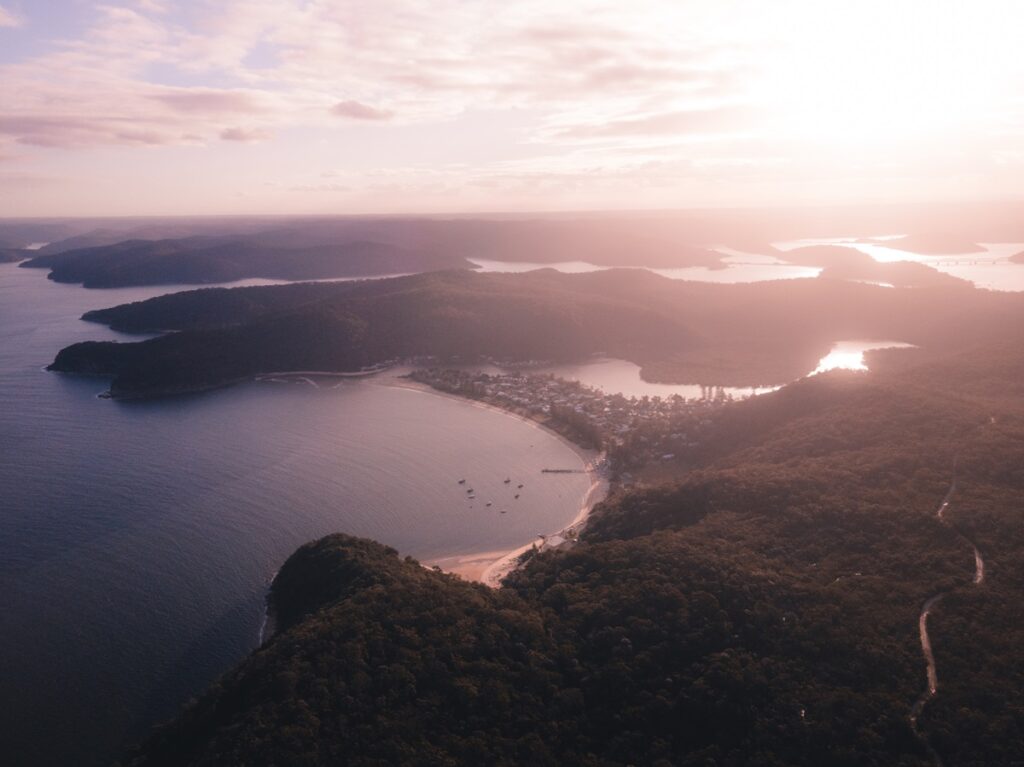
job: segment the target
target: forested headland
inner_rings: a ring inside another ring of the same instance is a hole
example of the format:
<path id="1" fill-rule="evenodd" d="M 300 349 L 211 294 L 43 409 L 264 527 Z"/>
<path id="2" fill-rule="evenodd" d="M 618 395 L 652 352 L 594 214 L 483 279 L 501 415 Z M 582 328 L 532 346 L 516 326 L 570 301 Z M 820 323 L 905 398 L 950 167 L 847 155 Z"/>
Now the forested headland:
<path id="1" fill-rule="evenodd" d="M 338 534 L 307 545 L 287 560 L 273 586 L 272 602 L 279 619 L 277 635 L 123 761 L 132 765 L 286 764 L 817 765 L 929 765 L 933 760 L 909 726 L 910 707 L 926 684 L 916 622 L 923 601 L 940 589 L 951 592 L 929 620 L 941 686 L 920 717 L 920 728 L 948 765 L 1012 764 L 1024 751 L 1024 534 L 1019 503 L 1024 482 L 1024 412 L 1020 398 L 1024 357 L 996 343 L 946 357 L 878 354 L 871 374 L 833 373 L 800 381 L 776 393 L 722 407 L 699 461 L 670 482 L 617 491 L 597 509 L 578 546 L 535 555 L 496 592 L 420 566 L 384 546 Z M 955 464 L 958 488 L 948 514 L 984 551 L 990 576 L 974 588 L 972 552 L 934 513 L 952 481 Z"/>
<path id="2" fill-rule="evenodd" d="M 405 358 L 431 357 L 441 361 L 473 361 L 487 357 L 511 361 L 583 359 L 598 352 L 637 363 L 646 380 L 726 386 L 761 386 L 785 383 L 808 373 L 836 340 L 854 338 L 895 340 L 918 345 L 921 357 L 991 340 L 994 327 L 1002 334 L 1024 326 L 1024 297 L 975 289 L 957 282 L 925 288 L 887 288 L 839 279 L 812 279 L 726 285 L 671 280 L 644 270 L 612 270 L 582 275 L 543 270 L 522 274 L 483 274 L 466 271 L 435 272 L 386 280 L 189 291 L 86 314 L 86 318 L 128 331 L 178 331 L 137 343 L 85 342 L 61 350 L 50 369 L 108 376 L 115 398 L 150 397 L 201 390 L 273 372 L 308 370 L 350 372 Z"/>

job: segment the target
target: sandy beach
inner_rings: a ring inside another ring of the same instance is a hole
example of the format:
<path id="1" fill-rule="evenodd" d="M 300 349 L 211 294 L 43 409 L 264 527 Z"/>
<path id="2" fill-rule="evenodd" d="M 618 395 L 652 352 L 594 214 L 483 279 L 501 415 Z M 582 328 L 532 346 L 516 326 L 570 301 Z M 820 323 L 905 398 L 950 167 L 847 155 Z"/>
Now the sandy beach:
<path id="1" fill-rule="evenodd" d="M 455 574 L 467 580 L 476 581 L 496 589 L 506 575 L 514 569 L 518 557 L 536 545 L 539 550 L 558 547 L 578 535 L 596 504 L 606 497 L 609 487 L 608 481 L 598 474 L 597 467 L 604 453 L 581 447 L 564 436 L 533 419 L 496 406 L 436 390 L 430 386 L 406 379 L 388 377 L 377 380 L 382 385 L 404 388 L 435 396 L 450 398 L 483 409 L 490 410 L 526 423 L 555 437 L 574 451 L 584 464 L 584 469 L 590 476 L 591 484 L 582 498 L 580 507 L 576 515 L 569 524 L 544 536 L 534 538 L 515 549 L 480 552 L 432 558 L 423 562 L 426 567 L 438 567 L 443 571 Z"/>

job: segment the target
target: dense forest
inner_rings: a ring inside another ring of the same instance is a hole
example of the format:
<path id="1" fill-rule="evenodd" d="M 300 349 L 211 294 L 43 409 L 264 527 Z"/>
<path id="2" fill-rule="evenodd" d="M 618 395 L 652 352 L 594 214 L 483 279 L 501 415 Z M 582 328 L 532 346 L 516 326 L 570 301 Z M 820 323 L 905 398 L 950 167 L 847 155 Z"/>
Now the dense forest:
<path id="1" fill-rule="evenodd" d="M 190 234 L 189 222 L 164 222 L 120 230 L 100 228 L 45 245 L 24 267 L 50 269 L 50 279 L 98 288 L 164 284 L 199 284 L 257 278 L 292 280 L 386 275 L 474 267 L 468 259 L 475 258 L 552 263 L 566 260 L 567 254 L 584 255 L 591 262 L 605 266 L 640 265 L 653 267 L 722 266 L 720 253 L 692 241 L 695 232 L 672 221 L 655 219 L 638 228 L 631 220 L 507 220 L 347 219 L 338 218 L 289 222 L 224 221 L 219 229 L 205 221 Z"/>
<path id="2" fill-rule="evenodd" d="M 104 288 L 145 285 L 229 282 L 249 278 L 296 280 L 375 276 L 456 268 L 470 268 L 472 264 L 461 258 L 420 250 L 408 250 L 389 244 L 367 241 L 315 244 L 275 244 L 275 238 L 262 235 L 197 237 L 160 240 L 129 240 L 110 245 L 80 248 L 49 255 L 39 255 L 24 262 L 23 267 L 50 269 L 49 277 L 57 282 L 80 283 L 89 288 Z"/>
<path id="3" fill-rule="evenodd" d="M 918 721 L 923 735 L 948 765 L 1013 765 L 1024 751 L 1024 528 L 1020 501 L 1024 480 L 1024 412 L 1020 397 L 1024 357 L 997 343 L 948 356 L 879 354 L 871 374 L 833 373 L 800 381 L 776 393 L 722 407 L 698 459 L 669 483 L 618 490 L 598 508 L 577 546 L 536 554 L 496 592 L 423 567 L 381 545 L 336 534 L 303 547 L 285 563 L 271 591 L 278 631 L 270 641 L 123 760 L 125 765 L 316 764 L 745 765 L 930 765 L 934 761 L 908 724 L 909 709 L 926 684 L 916 621 L 923 602 L 940 591 L 948 595 L 929 620 L 941 686 Z M 972 585 L 973 557 L 957 531 L 969 535 L 985 555 L 989 576 L 981 587 Z M 949 525 L 934 516 L 956 473 Z"/>
<path id="4" fill-rule="evenodd" d="M 430 356 L 443 360 L 472 361 L 485 356 L 511 361 L 580 359 L 599 352 L 636 362 L 648 380 L 715 385 L 758 386 L 786 383 L 809 372 L 837 338 L 889 339 L 917 344 L 926 356 L 936 349 L 962 349 L 990 338 L 992 328 L 1024 327 L 1024 296 L 977 290 L 961 284 L 896 289 L 827 278 L 727 285 L 671 280 L 644 270 L 615 270 L 573 275 L 541 270 L 523 274 L 484 274 L 467 271 L 434 272 L 389 280 L 190 291 L 87 314 L 86 318 L 129 331 L 181 331 L 137 343 L 79 343 L 60 352 L 50 369 L 110 376 L 113 396 L 131 398 L 200 390 L 267 373 L 293 370 L 354 371 L 395 359 Z"/>
<path id="5" fill-rule="evenodd" d="M 33 255 L 32 251 L 23 250 L 21 249 L 0 247 L 0 263 L 12 263 L 22 261 L 29 258 Z"/>

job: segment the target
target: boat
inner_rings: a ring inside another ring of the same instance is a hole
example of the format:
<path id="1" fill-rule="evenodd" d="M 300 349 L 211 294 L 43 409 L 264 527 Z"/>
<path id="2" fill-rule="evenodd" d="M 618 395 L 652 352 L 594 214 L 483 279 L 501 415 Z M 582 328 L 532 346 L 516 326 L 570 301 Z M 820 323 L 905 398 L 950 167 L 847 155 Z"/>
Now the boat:
<path id="1" fill-rule="evenodd" d="M 517 494 L 513 497 L 516 499 L 517 499 L 521 496 L 518 494 Z"/>
<path id="2" fill-rule="evenodd" d="M 510 478 L 506 478 L 504 481 L 505 484 L 509 484 L 511 482 Z"/>
<path id="3" fill-rule="evenodd" d="M 487 502 L 486 505 L 488 507 L 492 506 L 492 504 L 491 502 Z"/>
<path id="4" fill-rule="evenodd" d="M 517 487 L 518 489 L 522 489 L 524 486 L 523 484 L 519 484 Z"/>
<path id="5" fill-rule="evenodd" d="M 458 484 L 462 485 L 466 483 L 466 479 L 463 478 L 458 480 Z"/>

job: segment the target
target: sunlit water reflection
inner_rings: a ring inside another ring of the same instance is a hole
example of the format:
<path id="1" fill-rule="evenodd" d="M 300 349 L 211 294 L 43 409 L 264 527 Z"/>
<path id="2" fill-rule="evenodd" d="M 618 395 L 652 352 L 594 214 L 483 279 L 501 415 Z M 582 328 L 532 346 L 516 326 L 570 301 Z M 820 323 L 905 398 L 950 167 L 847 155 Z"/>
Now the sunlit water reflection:
<path id="1" fill-rule="evenodd" d="M 626 397 L 666 397 L 679 396 L 689 400 L 723 396 L 740 399 L 776 391 L 786 384 L 755 387 L 719 387 L 708 384 L 671 384 L 650 382 L 643 379 L 639 365 L 621 359 L 601 357 L 578 363 L 549 365 L 524 369 L 520 372 L 535 374 L 549 374 L 563 379 L 576 381 L 609 394 L 620 394 Z M 865 353 L 873 350 L 895 348 L 913 348 L 912 344 L 890 340 L 843 340 L 834 343 L 830 350 L 807 375 L 814 375 L 833 370 L 867 371 L 868 367 L 864 358 Z M 494 375 L 513 372 L 511 368 L 473 366 L 479 371 Z"/>
<path id="2" fill-rule="evenodd" d="M 864 358 L 866 352 L 880 349 L 899 348 L 913 348 L 912 344 L 895 341 L 846 340 L 835 343 L 829 353 L 821 359 L 816 367 L 809 375 L 815 375 L 833 370 L 842 369 L 857 371 L 864 371 L 869 370 Z"/>
<path id="3" fill-rule="evenodd" d="M 788 264 L 772 256 L 731 251 L 729 255 L 722 259 L 723 266 L 719 268 L 698 267 L 656 268 L 639 266 L 617 268 L 643 268 L 669 279 L 730 284 L 786 279 L 814 278 L 820 274 L 821 268 Z M 601 266 L 582 261 L 572 261 L 548 263 L 494 261 L 485 259 L 469 259 L 484 272 L 521 273 L 546 268 L 566 273 L 582 273 L 606 270 L 614 267 Z"/>
<path id="4" fill-rule="evenodd" d="M 978 243 L 984 250 L 980 252 L 937 255 L 924 255 L 882 244 L 858 242 L 859 238 L 842 237 L 838 238 L 813 238 L 773 243 L 774 247 L 783 251 L 814 245 L 836 245 L 848 247 L 861 251 L 881 263 L 890 263 L 898 261 L 911 261 L 921 263 L 953 276 L 973 283 L 976 287 L 1001 291 L 1024 291 L 1024 265 L 1012 262 L 1008 258 L 1024 251 L 1024 243 L 1017 242 L 989 243 Z M 899 236 L 871 237 L 875 240 L 888 240 L 897 243 Z"/>

